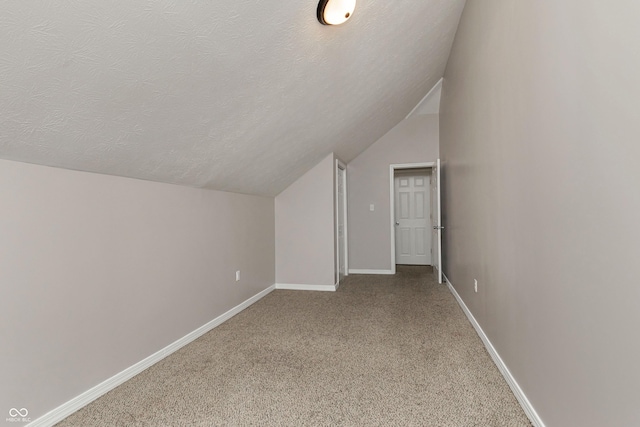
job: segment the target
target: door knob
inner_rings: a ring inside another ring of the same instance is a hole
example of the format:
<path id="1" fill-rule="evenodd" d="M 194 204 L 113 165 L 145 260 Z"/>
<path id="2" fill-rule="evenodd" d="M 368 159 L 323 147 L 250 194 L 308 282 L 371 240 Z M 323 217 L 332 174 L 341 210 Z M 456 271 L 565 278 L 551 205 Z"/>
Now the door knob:
<path id="1" fill-rule="evenodd" d="M 399 225 L 400 224 L 398 220 L 397 222 L 396 220 L 395 225 Z"/>
<path id="2" fill-rule="evenodd" d="M 433 229 L 436 230 L 442 230 L 446 227 L 442 226 L 433 226 Z"/>

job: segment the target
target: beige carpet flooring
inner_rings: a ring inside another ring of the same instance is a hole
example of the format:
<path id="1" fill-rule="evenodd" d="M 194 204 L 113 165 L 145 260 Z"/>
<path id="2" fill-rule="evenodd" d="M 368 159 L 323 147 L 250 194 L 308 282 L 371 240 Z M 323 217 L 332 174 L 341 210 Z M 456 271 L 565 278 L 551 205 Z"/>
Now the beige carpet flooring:
<path id="1" fill-rule="evenodd" d="M 336 293 L 277 290 L 225 323 L 64 420 L 57 426 L 330 426 L 531 426 L 528 420 L 473 329 L 447 288 L 434 282 L 431 269 L 423 267 L 400 267 L 396 276 L 351 275 L 347 278 Z"/>

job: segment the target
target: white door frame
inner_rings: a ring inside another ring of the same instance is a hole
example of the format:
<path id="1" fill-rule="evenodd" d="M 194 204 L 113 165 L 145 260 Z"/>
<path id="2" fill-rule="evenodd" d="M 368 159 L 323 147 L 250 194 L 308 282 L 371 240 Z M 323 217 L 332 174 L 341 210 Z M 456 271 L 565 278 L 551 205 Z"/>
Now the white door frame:
<path id="1" fill-rule="evenodd" d="M 391 262 L 391 274 L 395 274 L 396 272 L 395 223 L 395 188 L 394 184 L 395 172 L 397 170 L 404 170 L 417 169 L 432 168 L 436 166 L 436 162 L 424 162 L 421 163 L 391 164 L 389 169 L 390 181 L 389 191 L 390 203 L 390 238 L 391 242 L 390 246 Z"/>
<path id="2" fill-rule="evenodd" d="M 348 232 L 347 225 L 348 221 L 347 212 L 347 166 L 343 162 L 336 158 L 335 167 L 335 242 L 336 251 L 335 272 L 335 281 L 337 285 L 339 282 L 340 272 L 339 270 L 340 254 L 343 250 L 345 265 L 345 276 L 348 276 L 349 272 L 348 267 Z M 344 233 L 344 247 L 340 249 L 338 231 L 339 206 L 338 199 L 339 195 L 338 186 L 339 185 L 338 176 L 339 170 L 344 170 L 343 185 L 343 204 L 344 226 L 343 235 Z"/>
<path id="3" fill-rule="evenodd" d="M 436 201 L 437 205 L 436 210 L 435 227 L 436 233 L 437 258 L 434 262 L 434 265 L 437 270 L 437 279 L 439 284 L 443 283 L 442 249 L 442 231 L 444 228 L 442 225 L 441 181 L 442 173 L 442 164 L 440 158 L 437 158 L 436 167 L 434 171 L 436 182 L 435 188 L 436 192 Z"/>

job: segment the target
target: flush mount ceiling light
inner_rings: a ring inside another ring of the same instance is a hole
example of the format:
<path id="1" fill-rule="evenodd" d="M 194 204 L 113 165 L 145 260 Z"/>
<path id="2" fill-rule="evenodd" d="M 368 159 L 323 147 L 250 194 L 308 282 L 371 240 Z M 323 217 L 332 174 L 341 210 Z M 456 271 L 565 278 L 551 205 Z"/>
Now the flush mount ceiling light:
<path id="1" fill-rule="evenodd" d="M 353 13 L 356 4 L 356 0 L 320 0 L 317 11 L 317 17 L 320 22 L 325 25 L 338 25 L 347 21 Z"/>

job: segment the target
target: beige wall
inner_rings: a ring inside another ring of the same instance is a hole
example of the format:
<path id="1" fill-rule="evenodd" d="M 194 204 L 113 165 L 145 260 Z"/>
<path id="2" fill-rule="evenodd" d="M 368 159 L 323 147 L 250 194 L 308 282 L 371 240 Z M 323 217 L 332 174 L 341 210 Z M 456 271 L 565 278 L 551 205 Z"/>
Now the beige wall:
<path id="1" fill-rule="evenodd" d="M 30 417 L 34 419 L 161 349 L 254 295 L 274 284 L 274 199 L 182 187 L 117 177 L 64 170 L 0 160 L 0 300 L 2 304 L 0 327 L 0 407 L 3 422 L 10 407 L 28 408 Z M 241 270 L 241 281 L 235 282 L 235 270 Z"/>
<path id="2" fill-rule="evenodd" d="M 438 115 L 417 115 L 401 122 L 356 158 L 348 164 L 348 228 L 349 250 L 349 270 L 388 270 L 392 269 L 390 249 L 391 242 L 390 221 L 389 166 L 393 164 L 435 162 L 438 157 L 439 132 Z M 371 204 L 374 204 L 374 212 L 369 210 Z"/>
<path id="3" fill-rule="evenodd" d="M 276 258 L 276 282 L 280 284 L 315 285 L 333 285 L 335 281 L 334 222 L 335 156 L 331 154 L 324 159 L 276 197 L 275 202 Z"/>
<path id="4" fill-rule="evenodd" d="M 445 232 L 445 271 L 547 426 L 640 426 L 640 340 L 637 335 L 640 328 L 640 166 L 640 54 L 640 3 L 636 1 L 495 1 L 467 2 L 445 75 L 441 106 L 441 153 L 444 163 Z M 479 280 L 479 293 L 473 293 L 473 278 Z"/>

